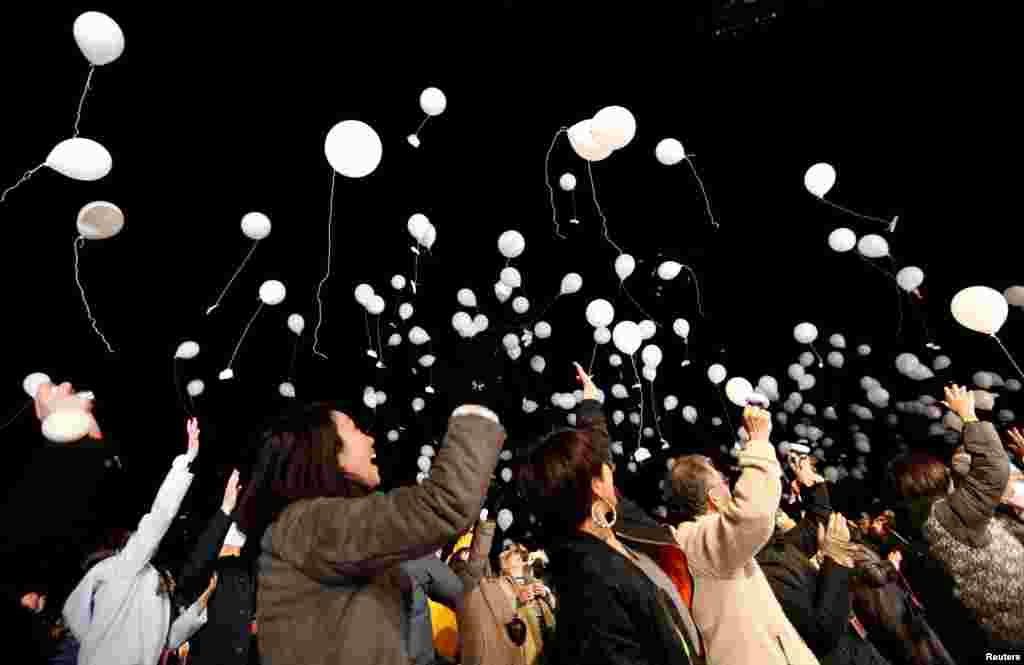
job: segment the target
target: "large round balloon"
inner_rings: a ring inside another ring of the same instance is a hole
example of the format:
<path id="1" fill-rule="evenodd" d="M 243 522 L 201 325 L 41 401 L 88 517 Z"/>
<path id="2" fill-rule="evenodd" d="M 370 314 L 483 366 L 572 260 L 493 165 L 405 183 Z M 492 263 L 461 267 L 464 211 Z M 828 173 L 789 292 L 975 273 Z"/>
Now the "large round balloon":
<path id="1" fill-rule="evenodd" d="M 713 384 L 718 385 L 722 383 L 725 379 L 727 374 L 726 369 L 722 364 L 714 364 L 708 368 L 707 376 Z"/>
<path id="2" fill-rule="evenodd" d="M 794 330 L 794 337 L 796 341 L 802 344 L 809 344 L 813 342 L 817 339 L 818 333 L 817 329 L 813 324 L 806 322 L 797 325 Z"/>
<path id="3" fill-rule="evenodd" d="M 831 189 L 834 185 L 836 181 L 836 171 L 832 166 L 826 163 L 817 163 L 810 167 L 805 174 L 804 181 L 805 188 L 813 195 L 819 198 L 823 198 Z"/>
<path id="4" fill-rule="evenodd" d="M 634 138 L 636 131 L 636 121 L 632 113 L 622 106 L 610 106 L 604 108 L 594 116 L 591 127 L 591 133 L 595 141 L 601 145 L 612 150 L 617 150 L 626 146 Z"/>
<path id="5" fill-rule="evenodd" d="M 577 155 L 588 161 L 601 161 L 611 155 L 613 150 L 599 143 L 593 135 L 593 120 L 584 120 L 573 125 L 567 132 L 570 143 Z"/>
<path id="6" fill-rule="evenodd" d="M 267 305 L 274 306 L 280 304 L 285 299 L 286 291 L 284 284 L 277 280 L 268 280 L 263 283 L 259 290 L 259 296 L 261 301 Z"/>
<path id="7" fill-rule="evenodd" d="M 78 137 L 62 141 L 53 148 L 45 160 L 47 166 L 67 177 L 82 181 L 96 181 L 106 176 L 112 170 L 112 158 L 108 150 L 97 142 L 86 138 Z"/>
<path id="8" fill-rule="evenodd" d="M 117 235 L 122 229 L 124 225 L 124 214 L 115 204 L 103 201 L 97 201 L 88 204 L 79 211 L 76 224 L 79 234 L 86 239 L 93 240 L 106 239 Z"/>
<path id="9" fill-rule="evenodd" d="M 953 297 L 951 304 L 951 310 L 954 317 L 960 324 L 969 329 L 986 334 L 993 335 L 1002 327 L 1008 316 L 1008 304 L 1003 295 L 993 289 L 983 286 L 974 286 L 962 290 Z"/>
<path id="10" fill-rule="evenodd" d="M 660 141 L 656 146 L 655 153 L 656 158 L 661 164 L 670 166 L 678 164 L 686 158 L 686 154 L 683 145 L 677 140 L 673 138 L 668 138 Z"/>
<path id="11" fill-rule="evenodd" d="M 662 361 L 663 357 L 662 350 L 656 345 L 652 344 L 646 346 L 643 351 L 641 356 L 644 364 L 656 369 Z"/>
<path id="12" fill-rule="evenodd" d="M 630 356 L 634 355 L 639 348 L 642 342 L 642 335 L 638 325 L 631 321 L 620 321 L 613 330 L 613 339 L 618 350 Z"/>
<path id="13" fill-rule="evenodd" d="M 366 304 L 366 309 L 371 315 L 378 316 L 382 314 L 386 306 L 386 304 L 382 297 L 378 295 L 373 295 Z"/>
<path id="14" fill-rule="evenodd" d="M 82 14 L 76 19 L 73 25 L 73 36 L 79 48 L 92 65 L 101 66 L 108 64 L 116 60 L 123 53 L 125 45 L 125 38 L 122 30 L 114 20 L 105 14 L 93 10 Z"/>
<path id="15" fill-rule="evenodd" d="M 741 407 L 746 406 L 750 397 L 753 392 L 753 387 L 747 379 L 740 377 L 732 377 L 726 384 L 725 390 L 727 398 L 734 404 Z"/>
<path id="16" fill-rule="evenodd" d="M 325 152 L 328 162 L 337 173 L 350 178 L 362 178 L 373 172 L 381 162 L 382 154 L 382 142 L 374 129 L 365 123 L 357 120 L 348 120 L 337 123 L 328 133 L 325 142 Z"/>
<path id="17" fill-rule="evenodd" d="M 837 252 L 843 253 L 851 250 L 857 245 L 857 238 L 854 232 L 848 228 L 837 228 L 830 233 L 828 240 L 829 247 Z"/>
<path id="18" fill-rule="evenodd" d="M 435 87 L 429 87 L 422 92 L 419 101 L 422 110 L 429 116 L 437 116 L 445 111 L 447 103 L 446 97 L 442 91 Z"/>
<path id="19" fill-rule="evenodd" d="M 241 227 L 244 234 L 250 239 L 259 240 L 266 238 L 271 233 L 271 223 L 268 217 L 264 214 L 257 212 L 252 212 L 247 214 L 242 218 Z"/>
<path id="20" fill-rule="evenodd" d="M 863 237 L 858 241 L 858 251 L 864 256 L 868 258 L 881 258 L 889 254 L 889 248 L 888 243 L 882 236 L 875 234 L 871 234 Z"/>
<path id="21" fill-rule="evenodd" d="M 650 320 L 644 320 L 638 323 L 638 326 L 641 332 L 642 339 L 647 340 L 653 337 L 656 333 L 656 324 Z"/>
<path id="22" fill-rule="evenodd" d="M 498 246 L 499 250 L 503 256 L 509 259 L 514 259 L 521 255 L 525 248 L 525 239 L 519 231 L 510 230 L 501 234 L 498 241 Z"/>
<path id="23" fill-rule="evenodd" d="M 905 291 L 911 292 L 918 288 L 923 283 L 924 277 L 924 273 L 919 267 L 913 266 L 908 266 L 903 268 L 898 272 L 896 277 L 898 285 Z"/>
<path id="24" fill-rule="evenodd" d="M 606 327 L 610 325 L 614 317 L 614 309 L 611 303 L 603 299 L 596 299 L 589 304 L 586 310 L 586 317 L 589 323 L 595 328 Z"/>
<path id="25" fill-rule="evenodd" d="M 620 254 L 616 259 L 614 265 L 614 269 L 620 280 L 624 280 L 627 278 L 634 272 L 636 265 L 635 259 L 630 254 Z"/>

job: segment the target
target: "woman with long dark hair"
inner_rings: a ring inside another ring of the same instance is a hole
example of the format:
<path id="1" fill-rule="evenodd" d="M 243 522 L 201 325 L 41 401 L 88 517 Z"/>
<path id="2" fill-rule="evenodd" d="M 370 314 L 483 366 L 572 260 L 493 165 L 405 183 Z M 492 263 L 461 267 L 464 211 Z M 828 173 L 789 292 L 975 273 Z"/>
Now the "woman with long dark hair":
<path id="1" fill-rule="evenodd" d="M 296 409 L 268 431 L 255 474 L 241 500 L 239 528 L 260 542 L 257 606 L 259 651 L 265 663 L 277 664 L 396 664 L 409 662 L 409 655 L 404 653 L 401 625 L 403 608 L 399 563 L 428 555 L 468 528 L 476 518 L 505 436 L 496 414 L 480 406 L 468 405 L 457 408 L 449 421 L 445 443 L 438 454 L 428 479 L 418 486 L 400 488 L 385 494 L 374 492 L 381 482 L 373 441 L 348 413 L 324 402 Z"/>

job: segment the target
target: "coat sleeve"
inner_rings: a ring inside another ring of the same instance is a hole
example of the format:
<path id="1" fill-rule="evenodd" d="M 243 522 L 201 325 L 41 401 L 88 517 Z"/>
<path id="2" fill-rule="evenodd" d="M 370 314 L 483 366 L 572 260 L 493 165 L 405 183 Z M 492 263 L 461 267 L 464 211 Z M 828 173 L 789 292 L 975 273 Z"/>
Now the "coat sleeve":
<path id="1" fill-rule="evenodd" d="M 167 646 L 175 650 L 188 640 L 206 624 L 208 616 L 206 608 L 201 608 L 197 602 L 192 605 L 175 620 L 170 629 Z"/>
<path id="2" fill-rule="evenodd" d="M 457 411 L 449 421 L 445 443 L 437 457 L 430 477 L 418 486 L 400 488 L 386 494 L 374 494 L 361 498 L 323 498 L 292 504 L 272 526 L 272 547 L 274 555 L 290 563 L 313 580 L 324 581 L 344 577 L 370 577 L 403 561 L 421 557 L 427 551 L 438 548 L 465 530 L 479 515 L 479 508 L 505 438 L 504 431 L 493 413 L 462 415 Z"/>
<path id="3" fill-rule="evenodd" d="M 994 514 L 996 509 L 1000 503 L 1009 478 L 1009 462 L 997 432 L 991 422 L 966 423 L 963 432 L 965 451 L 972 456 L 972 464 L 969 473 L 946 502 L 950 510 L 961 524 L 969 530 L 982 527 Z"/>
<path id="4" fill-rule="evenodd" d="M 481 579 L 487 574 L 489 567 L 489 556 L 496 530 L 496 521 L 489 520 L 478 522 L 474 530 L 469 556 L 467 562 L 459 562 L 457 568 L 457 575 L 463 583 L 463 593 L 467 594 L 478 586 Z"/>
<path id="5" fill-rule="evenodd" d="M 852 603 L 849 591 L 850 570 L 826 558 L 818 575 L 816 596 L 806 593 L 801 589 L 790 589 L 783 592 L 784 598 L 780 598 L 787 617 L 815 654 L 822 655 L 830 653 L 834 650 L 847 629 Z"/>
<path id="6" fill-rule="evenodd" d="M 405 562 L 401 565 L 403 573 L 416 581 L 430 599 L 453 609 L 463 592 L 463 583 L 444 562 L 434 556 L 429 556 L 412 561 Z"/>
<path id="7" fill-rule="evenodd" d="M 743 469 L 733 491 L 733 498 L 720 513 L 700 518 L 696 522 L 684 522 L 674 532 L 692 568 L 713 575 L 728 575 L 750 562 L 774 534 L 774 517 L 781 498 L 781 470 L 774 449 L 768 440 L 755 440 L 750 442 L 739 456 L 739 465 Z"/>
<path id="8" fill-rule="evenodd" d="M 826 483 L 822 482 L 810 488 L 806 495 L 810 497 L 806 507 L 804 516 L 797 525 L 797 527 L 786 534 L 785 540 L 799 549 L 809 558 L 817 552 L 817 530 L 819 524 L 827 524 L 832 512 L 829 494 Z"/>
<path id="9" fill-rule="evenodd" d="M 116 557 L 115 574 L 121 577 L 128 577 L 136 575 L 148 564 L 158 548 L 164 536 L 170 527 L 193 480 L 193 474 L 188 471 L 188 456 L 180 455 L 174 459 L 171 470 L 165 478 L 149 513 L 143 516 L 135 533 L 131 536 L 123 550 Z"/>
<path id="10" fill-rule="evenodd" d="M 197 600 L 205 589 L 233 519 L 219 508 L 198 540 L 195 547 L 183 566 L 179 581 L 182 592 L 181 597 L 184 605 L 189 605 Z"/>

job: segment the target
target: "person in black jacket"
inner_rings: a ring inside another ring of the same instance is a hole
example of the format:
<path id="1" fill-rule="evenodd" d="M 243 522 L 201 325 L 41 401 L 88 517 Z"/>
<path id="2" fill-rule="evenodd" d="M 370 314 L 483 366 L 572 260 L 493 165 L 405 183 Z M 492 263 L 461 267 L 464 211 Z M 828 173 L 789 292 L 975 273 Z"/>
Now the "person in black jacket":
<path id="1" fill-rule="evenodd" d="M 857 624 L 851 621 L 850 575 L 853 567 L 852 549 L 846 519 L 832 511 L 828 490 L 823 478 L 815 473 L 809 459 L 804 457 L 793 468 L 797 481 L 809 497 L 803 518 L 798 524 L 782 516 L 778 519 L 776 532 L 772 539 L 757 556 L 758 562 L 787 617 L 816 656 L 825 665 L 882 665 L 888 663 L 857 629 Z"/>

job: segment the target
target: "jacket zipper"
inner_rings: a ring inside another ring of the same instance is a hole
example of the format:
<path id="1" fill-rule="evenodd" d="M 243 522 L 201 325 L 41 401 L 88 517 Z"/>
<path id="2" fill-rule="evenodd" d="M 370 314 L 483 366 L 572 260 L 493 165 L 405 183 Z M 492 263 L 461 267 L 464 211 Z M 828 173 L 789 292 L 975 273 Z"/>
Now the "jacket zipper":
<path id="1" fill-rule="evenodd" d="M 786 661 L 787 665 L 792 664 L 788 657 L 788 655 L 785 649 L 781 636 L 777 636 L 778 643 Z"/>

